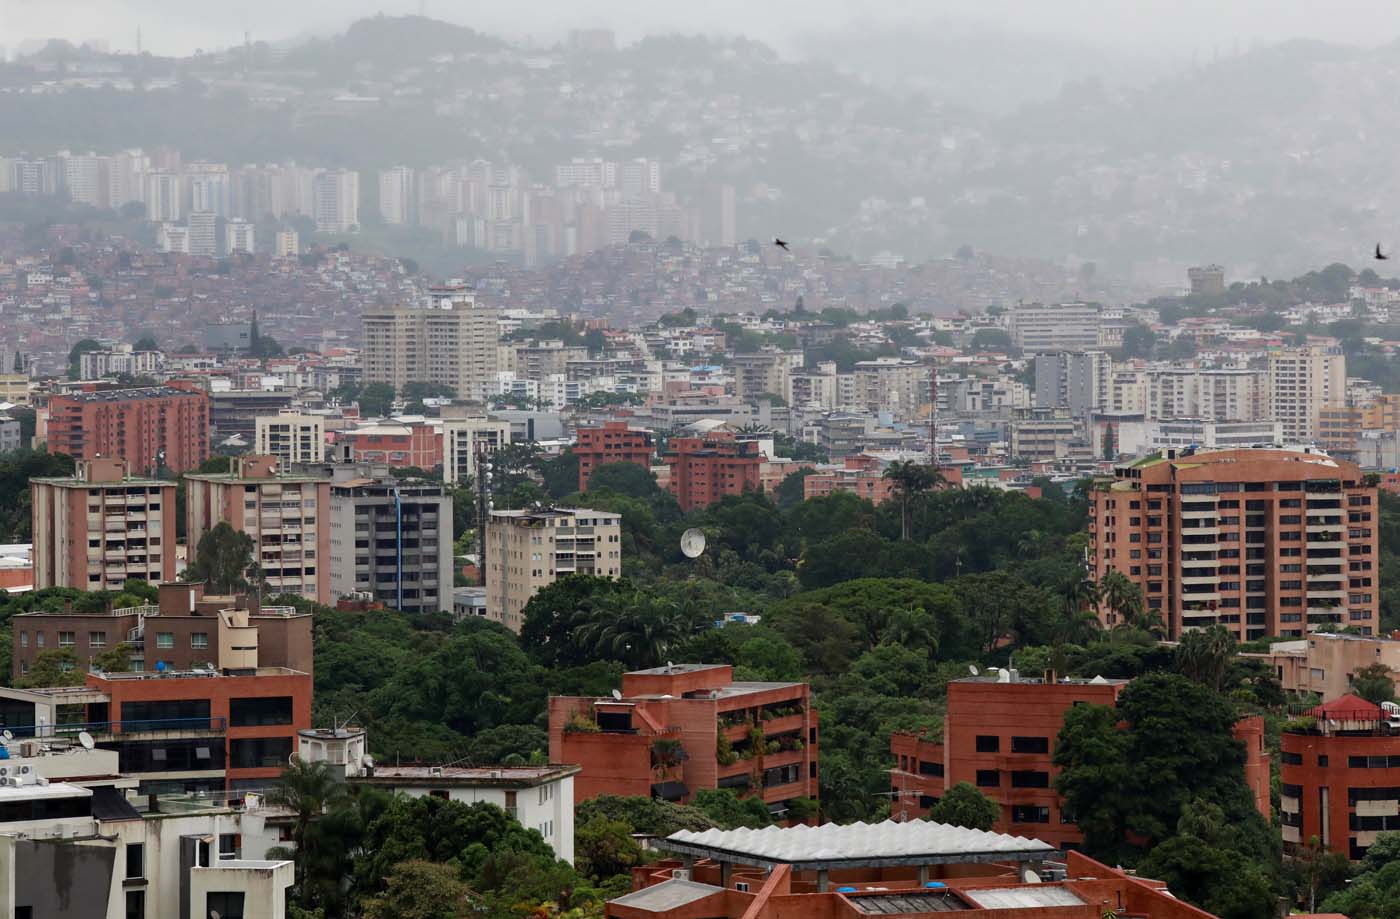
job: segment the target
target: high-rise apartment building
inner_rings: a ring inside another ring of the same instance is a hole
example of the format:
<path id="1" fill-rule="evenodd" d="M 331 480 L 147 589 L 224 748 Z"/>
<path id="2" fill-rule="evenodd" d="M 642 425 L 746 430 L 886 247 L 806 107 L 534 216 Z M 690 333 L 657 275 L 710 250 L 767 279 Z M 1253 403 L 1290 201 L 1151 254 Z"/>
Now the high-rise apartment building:
<path id="1" fill-rule="evenodd" d="M 1105 409 L 1111 398 L 1112 382 L 1112 360 L 1107 353 L 1100 351 L 1062 352 L 1036 354 L 1034 360 L 1035 386 L 1035 406 L 1039 408 L 1068 408 L 1071 418 L 1086 419 L 1091 413 Z"/>
<path id="2" fill-rule="evenodd" d="M 441 484 L 422 480 L 368 476 L 335 481 L 330 485 L 329 542 L 329 570 L 331 590 L 336 597 L 368 594 L 388 607 L 410 613 L 451 612 L 453 579 L 452 551 L 453 503 Z"/>
<path id="3" fill-rule="evenodd" d="M 276 233 L 274 253 L 277 258 L 296 258 L 300 252 L 299 234 L 295 230 L 285 229 Z"/>
<path id="4" fill-rule="evenodd" d="M 210 211 L 191 211 L 188 217 L 189 245 L 188 253 L 192 255 L 212 258 L 219 254 L 217 215 Z"/>
<path id="5" fill-rule="evenodd" d="M 1302 450 L 1238 449 L 1213 451 L 1169 451 L 1116 467 L 1113 478 L 1100 480 L 1091 494 L 1089 545 L 1091 571 L 1096 580 L 1115 569 L 1141 588 L 1147 613 L 1160 618 L 1170 639 L 1186 630 L 1221 623 L 1243 641 L 1271 635 L 1298 637 L 1322 625 L 1349 626 L 1373 635 L 1378 625 L 1379 561 L 1377 554 L 1378 489 L 1365 483 L 1357 465 Z M 1119 623 L 1122 612 L 1105 607 L 1101 617 L 1108 628 Z"/>
<path id="6" fill-rule="evenodd" d="M 487 618 L 503 624 L 518 634 L 523 623 L 523 609 L 538 590 L 569 574 L 578 573 L 604 577 L 619 577 L 621 573 L 621 535 L 619 514 L 585 509 L 552 508 L 492 511 L 488 521 L 485 541 L 487 602 Z"/>
<path id="7" fill-rule="evenodd" d="M 1219 265 L 1212 264 L 1204 266 L 1188 268 L 1188 277 L 1191 295 L 1196 296 L 1218 297 L 1223 295 L 1225 291 L 1225 269 Z"/>
<path id="8" fill-rule="evenodd" d="M 182 207 L 182 187 L 179 175 L 171 172 L 151 172 L 146 175 L 145 201 L 146 205 L 146 219 L 158 223 L 165 222 L 174 223 L 179 221 L 183 212 Z"/>
<path id="9" fill-rule="evenodd" d="M 1028 354 L 1063 351 L 1088 351 L 1098 348 L 1100 319 L 1098 307 L 1088 303 L 1077 302 L 1057 304 L 1019 304 L 1010 310 L 1010 334 L 1014 344 Z"/>
<path id="10" fill-rule="evenodd" d="M 477 306 L 470 289 L 459 285 L 430 288 L 430 306 L 399 306 L 364 312 L 362 357 L 365 383 L 388 383 L 400 391 L 410 382 L 434 383 L 450 386 L 459 398 L 485 400 L 496 377 L 500 336 L 496 310 Z"/>
<path id="11" fill-rule="evenodd" d="M 1268 378 L 1262 370 L 1223 368 L 1154 368 L 1144 372 L 1145 386 L 1145 415 L 1150 420 L 1195 419 L 1205 421 L 1259 421 L 1269 417 Z"/>
<path id="12" fill-rule="evenodd" d="M 236 457 L 229 473 L 198 473 L 187 475 L 187 541 L 191 562 L 195 561 L 200 538 L 220 522 L 227 522 L 234 530 L 247 533 L 253 540 L 267 595 L 296 594 L 325 604 L 331 600 L 330 573 L 326 569 L 329 553 L 329 528 L 326 518 L 329 506 L 329 479 L 318 476 L 279 473 L 277 459 L 265 456 Z"/>
<path id="13" fill-rule="evenodd" d="M 736 495 L 760 488 L 760 473 L 764 459 L 757 442 L 739 442 L 731 432 L 714 431 L 703 437 L 674 437 L 668 443 L 663 462 L 670 467 L 668 488 L 676 497 L 683 511 L 704 507 L 717 502 L 727 495 Z"/>
<path id="14" fill-rule="evenodd" d="M 119 590 L 128 578 L 157 582 L 174 579 L 176 568 L 175 482 L 131 476 L 128 462 L 114 457 L 79 459 L 73 477 L 48 477 L 31 479 L 34 588 L 65 587 L 86 591 Z"/>
<path id="15" fill-rule="evenodd" d="M 318 232 L 329 233 L 348 233 L 358 227 L 359 184 L 359 173 L 351 170 L 337 169 L 318 172 L 312 180 L 313 217 Z"/>
<path id="16" fill-rule="evenodd" d="M 790 390 L 790 372 L 803 364 L 803 352 L 768 351 L 749 354 L 736 354 L 731 358 L 730 365 L 734 375 L 735 397 L 742 402 L 752 403 L 756 398 L 764 394 L 773 395 L 785 400 Z"/>
<path id="17" fill-rule="evenodd" d="M 416 207 L 416 173 L 411 167 L 399 166 L 379 172 L 379 214 L 385 223 L 393 225 L 409 225 L 417 222 Z"/>
<path id="18" fill-rule="evenodd" d="M 1268 361 L 1269 415 L 1283 423 L 1283 433 L 1288 443 L 1307 444 L 1319 437 L 1319 419 L 1324 408 L 1345 403 L 1346 389 L 1345 357 L 1340 349 L 1312 346 L 1271 352 Z"/>
<path id="19" fill-rule="evenodd" d="M 655 450 L 652 432 L 630 428 L 625 421 L 609 421 L 598 427 L 578 427 L 574 452 L 579 461 L 579 492 L 586 492 L 591 474 L 600 466 L 611 463 L 627 462 L 649 470 Z"/>
<path id="20" fill-rule="evenodd" d="M 255 420 L 255 439 L 254 452 L 258 455 L 275 457 L 284 469 L 292 464 L 321 462 L 325 456 L 325 444 L 324 423 L 322 416 L 305 414 L 292 410 L 283 410 L 276 415 L 258 416 Z"/>
<path id="21" fill-rule="evenodd" d="M 242 218 L 229 220 L 225 226 L 225 239 L 224 254 L 231 255 L 241 252 L 251 254 L 256 253 L 255 234 L 255 225 Z"/>
<path id="22" fill-rule="evenodd" d="M 135 472 L 152 472 L 162 466 L 176 473 L 193 469 L 209 457 L 209 401 L 206 393 L 170 386 L 80 392 L 50 397 L 48 406 L 47 439 L 50 450 L 86 460 L 99 457 L 124 459 Z"/>
<path id="23" fill-rule="evenodd" d="M 455 485 L 473 481 L 477 477 L 479 456 L 505 446 L 511 442 L 511 425 L 509 421 L 490 418 L 485 416 L 469 417 L 458 417 L 447 413 L 441 422 L 444 483 Z"/>

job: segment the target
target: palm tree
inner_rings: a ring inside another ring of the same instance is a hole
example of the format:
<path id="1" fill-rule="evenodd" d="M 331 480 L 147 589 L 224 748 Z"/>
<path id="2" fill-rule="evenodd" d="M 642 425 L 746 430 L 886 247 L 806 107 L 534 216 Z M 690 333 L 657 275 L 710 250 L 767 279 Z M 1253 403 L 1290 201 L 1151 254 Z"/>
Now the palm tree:
<path id="1" fill-rule="evenodd" d="M 1210 686 L 1217 691 L 1222 690 L 1230 663 L 1236 653 L 1236 639 L 1228 629 L 1220 625 L 1213 625 L 1205 629 L 1189 631 L 1182 635 L 1176 654 L 1177 669 L 1184 675 Z"/>
<path id="2" fill-rule="evenodd" d="M 901 504 L 902 539 L 907 540 L 911 537 L 910 505 L 915 498 L 929 491 L 946 484 L 946 478 L 934 467 L 910 461 L 894 461 L 883 472 L 883 478 L 890 480 Z"/>
<path id="3" fill-rule="evenodd" d="M 662 660 L 668 648 L 686 636 L 688 619 L 674 602 L 647 597 L 639 590 L 606 602 L 612 613 L 597 616 L 585 629 L 584 644 L 592 647 L 595 657 L 620 661 L 629 667 L 640 668 L 656 665 Z"/>
<path id="4" fill-rule="evenodd" d="M 267 804 L 287 808 L 293 812 L 292 840 L 295 846 L 296 881 L 299 888 L 304 883 L 307 865 L 314 857 L 312 838 L 308 831 L 313 823 L 328 811 L 348 801 L 348 792 L 342 774 L 328 763 L 322 762 L 310 763 L 297 758 L 284 770 L 277 784 L 266 796 Z"/>
<path id="5" fill-rule="evenodd" d="M 1143 617 L 1144 606 L 1141 588 L 1116 569 L 1111 569 L 1100 579 L 1098 586 L 1100 601 L 1120 617 L 1123 623 L 1134 624 Z"/>

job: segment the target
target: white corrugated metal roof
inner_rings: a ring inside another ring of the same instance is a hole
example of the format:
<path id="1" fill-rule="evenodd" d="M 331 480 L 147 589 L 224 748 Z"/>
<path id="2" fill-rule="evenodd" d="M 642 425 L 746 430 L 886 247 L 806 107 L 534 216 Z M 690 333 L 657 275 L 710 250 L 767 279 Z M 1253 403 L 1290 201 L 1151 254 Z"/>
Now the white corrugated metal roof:
<path id="1" fill-rule="evenodd" d="M 959 891 L 963 897 L 986 909 L 1003 909 L 1036 908 L 1054 906 L 1082 906 L 1085 902 L 1068 889 L 1061 887 L 1029 884 L 1016 887 L 966 890 Z"/>
<path id="2" fill-rule="evenodd" d="M 722 893 L 724 888 L 686 880 L 673 879 L 632 892 L 609 902 L 615 904 L 645 910 L 651 912 L 665 912 L 704 898 L 716 893 Z"/>
<path id="3" fill-rule="evenodd" d="M 1039 840 L 921 820 L 902 822 L 888 820 L 877 824 L 856 823 L 847 825 L 827 824 L 816 827 L 804 826 L 725 830 L 679 831 L 666 838 L 671 841 L 753 856 L 769 861 L 791 863 L 849 859 L 907 858 L 921 856 L 955 856 L 960 854 L 1050 852 L 1055 848 Z"/>

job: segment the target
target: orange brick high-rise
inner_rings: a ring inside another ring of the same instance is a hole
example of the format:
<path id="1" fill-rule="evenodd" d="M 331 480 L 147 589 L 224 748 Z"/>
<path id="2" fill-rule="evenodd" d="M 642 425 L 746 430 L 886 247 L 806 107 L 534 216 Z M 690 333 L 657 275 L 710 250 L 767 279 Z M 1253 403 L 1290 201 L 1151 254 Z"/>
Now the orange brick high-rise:
<path id="1" fill-rule="evenodd" d="M 133 474 L 151 474 L 162 465 L 178 474 L 198 467 L 209 455 L 209 398 L 203 392 L 169 386 L 95 391 L 53 396 L 48 402 L 47 441 L 50 450 L 84 460 L 99 457 L 125 459 Z"/>
<path id="2" fill-rule="evenodd" d="M 650 431 L 631 429 L 625 421 L 609 421 L 598 427 L 581 427 L 577 429 L 577 443 L 573 449 L 579 460 L 579 492 L 586 492 L 592 472 L 604 464 L 626 462 L 649 468 L 655 449 Z"/>
<path id="3" fill-rule="evenodd" d="M 1160 616 L 1170 638 L 1176 639 L 1187 629 L 1221 623 L 1243 640 L 1269 636 L 1298 637 L 1323 624 L 1354 627 L 1364 634 L 1375 634 L 1378 620 L 1379 581 L 1377 488 L 1366 483 L 1358 466 L 1315 451 L 1275 449 L 1239 449 L 1208 451 L 1169 451 L 1116 467 L 1113 478 L 1098 481 L 1091 495 L 1089 561 L 1095 580 L 1116 569 L 1141 587 L 1148 610 Z M 1104 626 L 1117 625 L 1119 612 L 1103 606 Z"/>
<path id="4" fill-rule="evenodd" d="M 731 432 L 714 431 L 703 437 L 677 437 L 670 440 L 663 460 L 670 468 L 669 488 L 676 497 L 681 509 L 686 512 L 718 502 L 724 497 L 760 489 L 760 474 L 764 459 L 756 442 L 739 442 Z"/>

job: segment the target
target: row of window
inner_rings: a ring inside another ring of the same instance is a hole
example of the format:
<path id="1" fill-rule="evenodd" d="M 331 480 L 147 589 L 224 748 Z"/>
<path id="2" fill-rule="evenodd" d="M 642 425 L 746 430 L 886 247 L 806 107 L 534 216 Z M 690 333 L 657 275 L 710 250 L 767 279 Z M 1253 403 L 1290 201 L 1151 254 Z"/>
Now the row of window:
<path id="1" fill-rule="evenodd" d="M 1035 736 L 1011 736 L 1011 753 L 1047 753 L 1049 749 L 1049 741 L 1047 737 Z M 977 752 L 990 753 L 1000 752 L 1000 737 L 996 735 L 977 735 L 975 741 L 975 748 Z"/>
<path id="2" fill-rule="evenodd" d="M 1035 770 L 1015 770 L 1010 772 L 1011 778 L 1010 786 L 1014 788 L 1050 788 L 1050 776 L 1048 772 Z M 1001 787 L 1001 773 L 997 770 L 977 770 L 975 780 L 978 787 Z"/>

